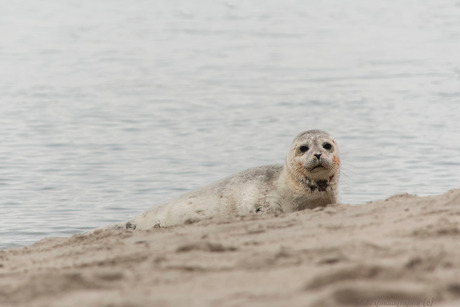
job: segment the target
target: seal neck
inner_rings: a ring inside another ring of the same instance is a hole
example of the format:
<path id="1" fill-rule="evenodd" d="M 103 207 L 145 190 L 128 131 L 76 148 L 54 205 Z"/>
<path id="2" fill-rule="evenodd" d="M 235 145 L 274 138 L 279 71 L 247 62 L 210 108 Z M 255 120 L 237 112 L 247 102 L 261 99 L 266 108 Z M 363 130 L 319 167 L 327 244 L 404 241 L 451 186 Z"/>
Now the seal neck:
<path id="1" fill-rule="evenodd" d="M 333 189 L 334 184 L 333 180 L 335 176 L 333 175 L 326 179 L 314 180 L 307 177 L 304 177 L 302 181 L 311 192 L 313 192 L 317 190 L 321 192 L 327 191 L 328 187 L 332 187 L 330 188 Z"/>

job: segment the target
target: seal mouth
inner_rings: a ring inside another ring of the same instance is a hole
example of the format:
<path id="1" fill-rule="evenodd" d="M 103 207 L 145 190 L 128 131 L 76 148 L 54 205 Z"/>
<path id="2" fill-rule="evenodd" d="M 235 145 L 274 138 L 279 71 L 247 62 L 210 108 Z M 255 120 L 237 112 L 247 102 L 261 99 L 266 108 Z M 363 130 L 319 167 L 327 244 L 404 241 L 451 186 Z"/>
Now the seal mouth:
<path id="1" fill-rule="evenodd" d="M 322 164 L 319 164 L 309 169 L 310 173 L 312 171 L 317 171 L 326 170 L 326 166 L 325 168 Z"/>

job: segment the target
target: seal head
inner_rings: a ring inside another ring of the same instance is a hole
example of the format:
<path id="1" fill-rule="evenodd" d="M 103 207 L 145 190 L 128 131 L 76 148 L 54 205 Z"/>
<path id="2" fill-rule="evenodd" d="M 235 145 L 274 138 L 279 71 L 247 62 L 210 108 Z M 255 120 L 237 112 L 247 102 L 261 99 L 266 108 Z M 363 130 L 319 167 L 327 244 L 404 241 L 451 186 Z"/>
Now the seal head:
<path id="1" fill-rule="evenodd" d="M 326 199 L 329 203 L 333 203 L 337 201 L 338 189 L 338 184 L 340 172 L 340 161 L 339 150 L 336 141 L 326 132 L 319 130 L 310 130 L 301 133 L 295 137 L 291 145 L 284 168 L 286 173 L 285 180 L 288 181 L 290 186 L 293 191 L 301 191 L 307 197 L 307 203 L 311 204 L 315 203 L 319 205 Z M 306 208 L 313 207 L 309 204 Z M 299 207 L 292 209 L 299 210 Z"/>

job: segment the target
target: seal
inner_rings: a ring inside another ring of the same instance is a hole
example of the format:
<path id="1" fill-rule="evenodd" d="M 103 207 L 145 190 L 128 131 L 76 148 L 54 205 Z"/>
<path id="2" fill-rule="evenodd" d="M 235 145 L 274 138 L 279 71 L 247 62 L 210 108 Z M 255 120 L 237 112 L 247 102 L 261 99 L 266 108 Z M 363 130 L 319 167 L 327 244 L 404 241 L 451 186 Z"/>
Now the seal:
<path id="1" fill-rule="evenodd" d="M 340 162 L 339 151 L 336 141 L 326 132 L 319 130 L 310 130 L 301 133 L 294 138 L 284 164 L 263 166 L 250 169 L 236 174 L 202 188 L 156 206 L 137 217 L 123 224 L 119 224 L 117 228 L 144 230 L 156 227 L 168 227 L 207 218 L 218 216 L 222 217 L 237 216 L 267 212 L 281 212 L 285 213 L 323 206 L 337 202 L 340 170 Z"/>

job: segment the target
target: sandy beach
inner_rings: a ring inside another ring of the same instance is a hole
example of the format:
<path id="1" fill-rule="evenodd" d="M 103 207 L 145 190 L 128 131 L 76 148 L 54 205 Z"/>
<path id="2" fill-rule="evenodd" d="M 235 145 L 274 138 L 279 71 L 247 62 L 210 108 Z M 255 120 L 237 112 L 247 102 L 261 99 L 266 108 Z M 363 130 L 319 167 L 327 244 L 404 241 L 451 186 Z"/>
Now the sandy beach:
<path id="1" fill-rule="evenodd" d="M 409 195 L 397 195 L 385 200 L 354 206 L 340 204 L 278 216 L 273 215 L 238 217 L 226 220 L 207 220 L 188 225 L 145 231 L 118 230 L 98 231 L 90 235 L 76 235 L 70 238 L 49 238 L 23 248 L 0 251 L 0 306 L 397 306 L 460 306 L 460 188 L 438 196 L 420 197 Z"/>

